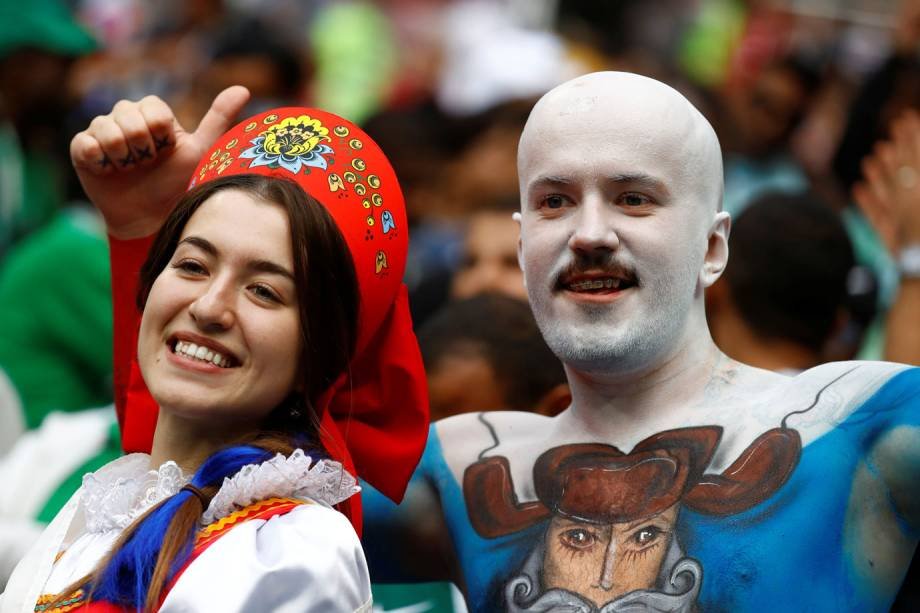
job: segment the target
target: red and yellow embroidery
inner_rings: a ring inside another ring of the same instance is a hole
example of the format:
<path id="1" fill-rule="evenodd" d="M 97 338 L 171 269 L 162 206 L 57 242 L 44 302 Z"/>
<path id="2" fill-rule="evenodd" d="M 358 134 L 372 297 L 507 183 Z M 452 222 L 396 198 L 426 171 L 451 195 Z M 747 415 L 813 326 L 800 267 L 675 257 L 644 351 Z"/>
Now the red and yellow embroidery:
<path id="1" fill-rule="evenodd" d="M 83 605 L 86 597 L 84 590 L 79 589 L 62 601 L 58 595 L 44 595 L 40 596 L 34 610 L 37 613 L 64 613 L 75 609 Z"/>
<path id="2" fill-rule="evenodd" d="M 265 519 L 286 513 L 297 506 L 310 503 L 303 500 L 284 498 L 272 498 L 255 503 L 222 518 L 200 530 L 196 537 L 195 548 L 196 554 L 209 545 L 223 534 L 239 523 L 255 519 Z"/>

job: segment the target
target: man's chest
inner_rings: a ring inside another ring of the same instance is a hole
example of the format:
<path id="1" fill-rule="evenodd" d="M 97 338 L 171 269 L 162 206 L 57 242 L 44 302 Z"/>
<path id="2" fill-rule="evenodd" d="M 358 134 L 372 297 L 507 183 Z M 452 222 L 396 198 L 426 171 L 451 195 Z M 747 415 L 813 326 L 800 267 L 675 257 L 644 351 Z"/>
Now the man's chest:
<path id="1" fill-rule="evenodd" d="M 656 503 L 646 495 L 639 499 L 617 498 L 595 486 L 583 498 L 580 514 L 572 513 L 564 493 L 544 510 L 492 495 L 474 501 L 469 494 L 470 482 L 443 497 L 449 524 L 462 566 L 472 610 L 553 610 L 553 606 L 608 607 L 607 611 L 630 610 L 629 606 L 668 606 L 667 610 L 743 611 L 760 610 L 864 610 L 883 609 L 898 586 L 886 587 L 862 568 L 866 552 L 865 532 L 871 524 L 878 540 L 888 541 L 897 534 L 891 523 L 858 516 L 866 507 L 854 492 L 863 465 L 845 441 L 827 439 L 803 449 L 785 481 L 777 487 L 748 491 L 734 505 L 701 504 L 686 493 L 660 505 L 665 508 L 648 513 L 641 506 Z M 645 487 L 665 489 L 661 473 Z M 727 489 L 747 490 L 746 486 L 729 483 Z M 614 501 L 621 504 L 620 510 L 610 510 Z M 607 506 L 593 509 L 592 500 Z M 876 557 L 876 564 L 885 564 L 883 557 Z M 579 482 L 566 484 L 577 489 Z"/>
<path id="2" fill-rule="evenodd" d="M 913 542 L 905 538 L 877 477 L 866 462 L 866 447 L 881 426 L 885 412 L 869 403 L 862 413 L 847 406 L 854 396 L 836 392 L 816 395 L 803 409 L 790 404 L 771 419 L 740 420 L 730 428 L 702 423 L 656 432 L 624 444 L 557 441 L 538 450 L 501 443 L 501 428 L 494 428 L 496 442 L 442 489 L 441 496 L 474 610 L 552 610 L 563 605 L 586 611 L 598 606 L 609 612 L 653 605 L 664 610 L 759 610 L 781 601 L 783 610 L 883 609 L 903 571 L 897 558 L 911 555 Z"/>

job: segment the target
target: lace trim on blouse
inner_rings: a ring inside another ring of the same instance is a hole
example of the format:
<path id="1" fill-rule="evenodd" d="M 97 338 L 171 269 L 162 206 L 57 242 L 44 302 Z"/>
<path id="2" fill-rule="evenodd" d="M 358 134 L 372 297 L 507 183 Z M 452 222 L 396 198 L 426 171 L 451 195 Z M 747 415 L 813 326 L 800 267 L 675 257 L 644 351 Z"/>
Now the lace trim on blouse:
<path id="1" fill-rule="evenodd" d="M 200 524 L 207 525 L 255 502 L 273 497 L 309 499 L 331 507 L 360 491 L 355 478 L 338 462 L 330 460 L 314 461 L 298 448 L 287 458 L 282 453 L 259 465 L 247 465 L 232 477 L 226 478 L 203 515 Z M 87 532 L 100 533 L 124 529 L 151 507 L 177 493 L 190 479 L 174 461 L 168 461 L 157 470 L 148 470 L 150 457 L 142 453 L 125 457 L 95 472 L 84 476 L 81 503 L 85 515 Z"/>

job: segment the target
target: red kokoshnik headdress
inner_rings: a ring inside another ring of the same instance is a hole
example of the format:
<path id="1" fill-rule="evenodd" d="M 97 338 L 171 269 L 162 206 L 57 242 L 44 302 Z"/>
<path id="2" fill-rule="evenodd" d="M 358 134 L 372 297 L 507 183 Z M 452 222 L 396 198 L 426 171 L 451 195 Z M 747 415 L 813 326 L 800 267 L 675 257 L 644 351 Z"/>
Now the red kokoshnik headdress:
<path id="1" fill-rule="evenodd" d="M 407 222 L 403 197 L 392 167 L 377 144 L 357 126 L 333 114 L 317 109 L 289 107 L 271 110 L 245 120 L 220 137 L 200 161 L 188 188 L 217 178 L 238 174 L 256 174 L 293 180 L 326 208 L 338 225 L 353 257 L 360 297 L 356 351 L 348 373 L 322 395 L 315 408 L 320 416 L 322 441 L 331 455 L 392 499 L 399 501 L 424 448 L 428 424 L 428 397 L 422 361 L 410 319 L 406 287 L 402 283 L 408 247 Z M 125 400 L 130 409 L 123 414 L 123 438 L 126 451 L 149 451 L 156 419 L 156 406 L 144 385 L 134 359 Z M 360 500 L 354 496 L 339 507 L 360 530 Z"/>

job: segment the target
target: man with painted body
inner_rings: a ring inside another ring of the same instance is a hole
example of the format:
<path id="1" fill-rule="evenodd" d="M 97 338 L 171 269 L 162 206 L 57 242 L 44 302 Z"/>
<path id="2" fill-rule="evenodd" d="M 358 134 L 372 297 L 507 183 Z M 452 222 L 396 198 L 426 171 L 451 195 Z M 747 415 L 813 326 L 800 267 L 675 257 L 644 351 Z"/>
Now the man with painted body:
<path id="1" fill-rule="evenodd" d="M 888 610 L 916 546 L 920 524 L 920 370 L 889 363 L 833 363 L 789 377 L 735 363 L 715 347 L 706 324 L 702 292 L 718 278 L 727 263 L 728 214 L 721 211 L 722 171 L 719 143 L 707 120 L 676 91 L 651 79 L 623 73 L 596 73 L 563 84 L 538 101 L 522 134 L 518 155 L 521 197 L 519 257 L 533 311 L 549 346 L 564 363 L 574 400 L 557 418 L 511 412 L 456 416 L 433 424 L 426 452 L 405 502 L 395 509 L 369 492 L 365 497 L 365 542 L 377 579 L 451 578 L 464 588 L 471 611 L 791 611 Z M 447 563 L 431 556 L 431 534 L 453 544 L 442 554 Z M 414 545 L 426 534 L 424 553 Z"/>
<path id="2" fill-rule="evenodd" d="M 727 261 L 728 214 L 720 211 L 722 176 L 719 144 L 709 124 L 687 100 L 662 83 L 625 73 L 599 73 L 577 78 L 551 91 L 535 106 L 520 141 L 521 231 L 519 255 L 533 311 L 550 348 L 563 361 L 572 393 L 572 406 L 555 417 L 509 412 L 459 415 L 436 423 L 406 499 L 398 508 L 367 489 L 364 494 L 366 546 L 375 580 L 452 579 L 462 587 L 472 611 L 794 611 L 887 610 L 917 543 L 920 526 L 920 369 L 885 363 L 828 363 L 792 378 L 746 366 L 724 357 L 711 340 L 704 315 L 703 291 L 719 277 Z M 71 154 L 88 195 L 103 213 L 115 238 L 149 236 L 184 187 L 193 164 L 247 102 L 242 88 L 230 88 L 219 96 L 195 133 L 184 132 L 162 100 L 117 104 L 112 114 L 120 130 L 103 138 L 103 150 L 75 137 Z M 132 165 L 128 147 L 151 147 L 155 136 L 157 160 Z"/>

